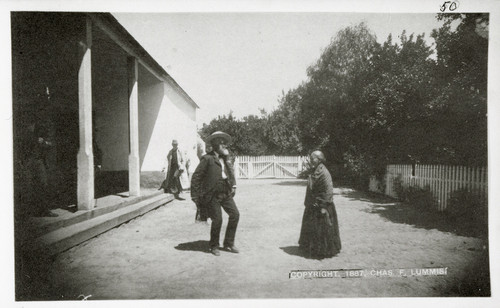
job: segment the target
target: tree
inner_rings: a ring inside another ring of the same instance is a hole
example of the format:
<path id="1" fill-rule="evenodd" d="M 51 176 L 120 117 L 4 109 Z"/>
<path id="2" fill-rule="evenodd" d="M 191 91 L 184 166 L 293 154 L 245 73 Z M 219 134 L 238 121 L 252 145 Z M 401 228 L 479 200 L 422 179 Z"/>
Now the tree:
<path id="1" fill-rule="evenodd" d="M 317 148 L 321 149 L 326 153 L 328 160 L 334 164 L 344 164 L 343 154 L 352 146 L 351 140 L 357 138 L 357 132 L 354 127 L 357 107 L 360 100 L 360 95 L 370 72 L 370 63 L 373 52 L 377 45 L 375 36 L 369 30 L 365 24 L 363 23 L 353 27 L 348 27 L 338 32 L 329 45 L 323 52 L 316 64 L 308 68 L 308 79 L 300 105 L 300 112 L 299 127 L 302 132 L 302 143 L 309 151 Z"/>
<path id="2" fill-rule="evenodd" d="M 205 123 L 200 132 L 202 139 L 206 139 L 211 134 L 216 131 L 223 131 L 232 136 L 233 143 L 230 147 L 232 152 L 236 155 L 263 155 L 268 154 L 268 146 L 264 136 L 265 130 L 262 128 L 266 126 L 267 119 L 263 116 L 255 116 L 253 115 L 247 116 L 239 120 L 235 118 L 231 111 L 228 115 L 220 116 L 212 120 L 207 126 Z"/>
<path id="3" fill-rule="evenodd" d="M 437 19 L 446 21 L 441 28 L 433 31 L 432 36 L 436 40 L 437 60 L 436 79 L 440 92 L 432 102 L 435 112 L 434 122 L 439 123 L 436 128 L 436 145 L 440 150 L 441 156 L 447 163 L 473 165 L 487 165 L 487 71 L 489 14 L 438 14 Z M 455 30 L 451 29 L 454 22 L 458 24 Z"/>
<path id="4" fill-rule="evenodd" d="M 268 149 L 270 153 L 277 155 L 295 155 L 304 154 L 304 149 L 301 142 L 301 132 L 297 126 L 300 116 L 300 107 L 299 105 L 302 98 L 304 88 L 300 86 L 295 89 L 289 91 L 280 98 L 278 108 L 271 113 L 267 118 L 264 137 L 268 143 Z"/>
<path id="5" fill-rule="evenodd" d="M 206 140 L 208 136 L 209 136 L 216 131 L 223 131 L 227 133 L 233 137 L 236 141 L 240 139 L 240 128 L 238 122 L 233 115 L 231 110 L 228 115 L 219 116 L 211 121 L 208 125 L 204 124 L 199 133 L 202 139 Z M 239 152 L 235 154 L 240 154 Z"/>
<path id="6" fill-rule="evenodd" d="M 377 168 L 384 167 L 388 163 L 399 163 L 422 162 L 434 153 L 430 147 L 428 134 L 429 116 L 432 112 L 429 105 L 435 94 L 433 72 L 436 63 L 429 57 L 432 53 L 431 48 L 426 45 L 423 35 L 411 36 L 407 37 L 404 31 L 401 35 L 399 44 L 392 44 L 392 36 L 389 36 L 386 42 L 376 50 L 373 57 L 371 75 L 368 83 L 364 90 L 358 111 L 360 115 L 357 126 L 365 138 L 360 140 L 360 150 L 373 160 Z"/>

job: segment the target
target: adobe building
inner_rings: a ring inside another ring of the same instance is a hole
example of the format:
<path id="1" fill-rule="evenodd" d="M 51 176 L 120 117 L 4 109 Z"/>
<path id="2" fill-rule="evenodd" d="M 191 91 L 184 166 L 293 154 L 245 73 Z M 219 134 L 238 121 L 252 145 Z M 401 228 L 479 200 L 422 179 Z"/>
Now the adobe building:
<path id="1" fill-rule="evenodd" d="M 197 145 L 196 117 L 197 105 L 189 96 L 110 13 L 16 12 L 11 12 L 12 45 L 14 168 L 15 205 L 20 207 L 29 195 L 29 174 L 30 140 L 34 124 L 42 123 L 52 144 L 47 161 L 49 183 L 56 197 L 54 201 L 63 205 L 76 204 L 79 210 L 91 210 L 94 206 L 96 197 L 128 191 L 130 196 L 138 196 L 141 192 L 141 179 L 152 177 L 161 182 L 161 170 L 173 139 L 179 140 L 181 149 L 192 150 Z"/>

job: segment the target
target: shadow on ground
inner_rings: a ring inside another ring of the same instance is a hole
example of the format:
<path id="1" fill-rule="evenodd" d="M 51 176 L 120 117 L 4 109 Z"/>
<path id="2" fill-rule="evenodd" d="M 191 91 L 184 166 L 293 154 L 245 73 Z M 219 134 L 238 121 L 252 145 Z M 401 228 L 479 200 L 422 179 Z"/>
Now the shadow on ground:
<path id="1" fill-rule="evenodd" d="M 280 247 L 280 249 L 284 251 L 286 253 L 293 256 L 297 256 L 304 257 L 299 248 L 299 246 L 289 246 L 285 247 Z"/>
<path id="2" fill-rule="evenodd" d="M 453 296 L 482 297 L 487 297 L 491 296 L 490 276 L 489 257 L 489 250 L 487 246 L 484 246 L 482 251 L 480 251 L 478 256 L 464 268 L 462 270 L 457 282 L 451 285 L 448 289 L 443 290 L 443 294 Z"/>
<path id="3" fill-rule="evenodd" d="M 347 188 L 348 187 L 341 188 L 342 190 L 342 195 L 347 198 L 354 200 L 376 204 L 393 204 L 397 202 L 396 200 L 387 196 L 375 193 L 368 192 L 364 192 Z"/>
<path id="4" fill-rule="evenodd" d="M 307 181 L 303 180 L 289 180 L 285 181 L 281 181 L 276 183 L 273 183 L 273 185 L 288 186 L 305 186 L 307 185 Z"/>
<path id="5" fill-rule="evenodd" d="M 313 259 L 318 260 L 327 259 L 322 257 L 317 257 L 307 256 L 302 253 L 299 247 L 300 246 L 288 246 L 284 247 L 281 247 L 279 248 L 289 255 L 301 257 L 307 259 Z"/>
<path id="6" fill-rule="evenodd" d="M 449 232 L 460 236 L 471 237 L 475 237 L 487 239 L 487 235 L 482 227 L 473 224 L 468 217 L 461 217 L 457 218 L 451 216 L 445 212 L 423 210 L 406 203 L 397 202 L 393 199 L 375 194 L 356 191 L 349 191 L 343 195 L 351 199 L 370 203 L 370 208 L 365 210 L 366 212 L 376 214 L 392 222 L 412 225 L 416 227 L 430 230 L 435 229 L 444 232 Z"/>
<path id="7" fill-rule="evenodd" d="M 443 232 L 449 232 L 459 236 L 472 237 L 480 238 L 484 242 L 483 249 L 476 251 L 473 247 L 468 250 L 478 254 L 476 258 L 462 270 L 459 280 L 449 288 L 443 291 L 444 296 L 491 296 L 489 265 L 488 240 L 488 236 L 483 225 L 487 226 L 487 222 L 479 226 L 472 223 L 470 217 L 464 217 L 454 218 L 446 213 L 435 211 L 424 210 L 413 207 L 409 204 L 397 202 L 393 199 L 381 195 L 350 190 L 345 192 L 344 196 L 353 200 L 358 200 L 370 203 L 370 208 L 363 211 L 379 215 L 385 219 L 392 222 L 412 225 L 418 228 L 431 229 L 436 229 Z"/>
<path id="8" fill-rule="evenodd" d="M 199 252 L 210 253 L 208 247 L 209 249 L 209 241 L 203 240 L 200 240 L 196 241 L 178 244 L 176 247 L 173 247 L 178 250 L 185 251 L 195 251 Z"/>
<path id="9" fill-rule="evenodd" d="M 50 267 L 53 261 L 53 257 L 48 256 L 44 254 L 26 249 L 18 242 L 16 242 L 15 253 L 15 295 L 16 301 L 39 301 L 56 300 L 61 299 L 53 292 L 49 275 L 50 271 Z"/>

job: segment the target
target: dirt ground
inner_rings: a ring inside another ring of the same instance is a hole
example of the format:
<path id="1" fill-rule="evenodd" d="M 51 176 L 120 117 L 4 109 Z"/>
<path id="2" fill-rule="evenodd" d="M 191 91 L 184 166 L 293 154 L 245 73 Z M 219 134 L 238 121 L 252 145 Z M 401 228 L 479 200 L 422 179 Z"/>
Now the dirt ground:
<path id="1" fill-rule="evenodd" d="M 88 300 L 107 299 L 244 298 L 300 298 L 473 296 L 489 294 L 487 242 L 478 238 L 460 236 L 428 227 L 418 227 L 405 223 L 392 221 L 380 213 L 395 206 L 390 200 L 370 197 L 349 189 L 335 188 L 335 202 L 339 220 L 342 251 L 338 256 L 322 260 L 306 259 L 298 252 L 298 243 L 305 191 L 305 182 L 297 180 L 240 180 L 235 200 L 240 211 L 240 222 L 236 237 L 236 244 L 241 250 L 240 255 L 222 251 L 218 258 L 207 252 L 210 226 L 194 222 L 195 207 L 186 193 L 187 201 L 174 201 L 58 255 L 47 268 L 44 282 L 27 298 L 74 300 L 88 295 Z M 289 279 L 290 271 L 297 270 L 425 268 L 426 267 L 448 267 L 447 276 L 441 276 L 308 279 Z M 225 213 L 221 241 L 227 220 Z"/>

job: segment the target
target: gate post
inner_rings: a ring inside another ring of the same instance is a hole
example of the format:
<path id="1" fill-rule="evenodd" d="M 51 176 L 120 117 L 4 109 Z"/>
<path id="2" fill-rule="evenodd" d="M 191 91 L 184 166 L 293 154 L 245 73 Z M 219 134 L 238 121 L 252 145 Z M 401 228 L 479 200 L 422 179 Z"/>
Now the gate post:
<path id="1" fill-rule="evenodd" d="M 297 177 L 299 177 L 299 176 L 302 171 L 302 156 L 298 156 L 297 158 L 298 162 Z"/>
<path id="2" fill-rule="evenodd" d="M 276 161 L 276 157 L 277 156 L 273 155 L 273 177 L 276 178 L 277 178 Z"/>
<path id="3" fill-rule="evenodd" d="M 249 179 L 253 178 L 254 174 L 253 169 L 253 165 L 251 161 L 249 159 L 248 164 L 248 177 Z"/>
<path id="4" fill-rule="evenodd" d="M 234 166 L 234 170 L 235 176 L 237 179 L 241 178 L 240 174 L 240 170 L 239 159 L 238 157 L 235 157 Z"/>

